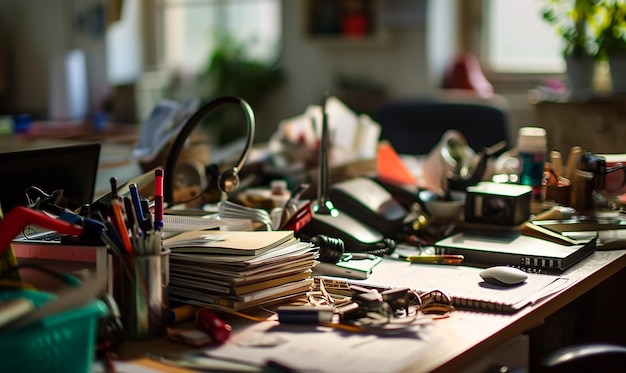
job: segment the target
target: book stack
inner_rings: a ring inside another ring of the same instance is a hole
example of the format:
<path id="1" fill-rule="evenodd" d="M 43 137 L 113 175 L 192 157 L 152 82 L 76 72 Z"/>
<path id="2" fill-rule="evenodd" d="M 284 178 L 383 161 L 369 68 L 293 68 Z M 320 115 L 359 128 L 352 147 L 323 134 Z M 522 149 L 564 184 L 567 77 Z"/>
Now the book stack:
<path id="1" fill-rule="evenodd" d="M 311 275 L 313 266 L 317 263 L 318 249 L 308 242 L 303 242 L 294 237 L 293 231 L 237 231 L 203 230 L 185 232 L 164 240 L 164 247 L 171 250 L 170 259 L 170 300 L 179 302 L 229 310 L 239 310 L 302 296 L 309 291 L 313 281 Z"/>

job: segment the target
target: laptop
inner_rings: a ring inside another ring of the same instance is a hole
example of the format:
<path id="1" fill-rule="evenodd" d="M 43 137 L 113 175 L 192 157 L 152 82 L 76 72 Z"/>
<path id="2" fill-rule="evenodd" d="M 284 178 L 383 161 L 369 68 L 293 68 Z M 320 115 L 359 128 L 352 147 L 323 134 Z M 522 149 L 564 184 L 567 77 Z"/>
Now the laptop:
<path id="1" fill-rule="evenodd" d="M 551 273 L 561 273 L 596 250 L 596 238 L 589 238 L 580 244 L 564 245 L 539 238 L 524 235 L 514 231 L 484 231 L 479 233 L 473 232 L 462 232 L 440 240 L 434 244 L 435 248 L 441 250 L 447 254 L 463 255 L 465 264 L 484 266 L 491 266 L 504 265 L 517 267 L 534 272 Z"/>
<path id="2" fill-rule="evenodd" d="M 101 147 L 100 142 L 66 145 L 46 148 L 18 151 L 0 152 L 0 203 L 5 214 L 18 205 L 27 206 L 28 202 L 25 193 L 27 188 L 34 186 L 49 194 L 58 189 L 63 189 L 63 194 L 74 206 L 92 202 L 94 194 Z"/>

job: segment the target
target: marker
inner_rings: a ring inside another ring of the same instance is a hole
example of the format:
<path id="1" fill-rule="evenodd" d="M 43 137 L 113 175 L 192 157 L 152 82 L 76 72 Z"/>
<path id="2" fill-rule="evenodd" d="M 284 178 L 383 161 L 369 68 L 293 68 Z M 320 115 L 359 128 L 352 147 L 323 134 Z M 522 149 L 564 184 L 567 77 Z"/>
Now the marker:
<path id="1" fill-rule="evenodd" d="M 141 223 L 144 219 L 144 213 L 142 208 L 140 196 L 138 190 L 137 184 L 136 183 L 133 183 L 129 184 L 129 192 L 135 211 L 138 224 L 139 223 Z"/>
<path id="2" fill-rule="evenodd" d="M 163 169 L 156 169 L 155 172 L 154 189 L 155 187 L 154 199 L 155 203 L 154 207 L 155 209 L 154 230 L 161 230 L 163 227 L 163 205 L 164 201 L 163 192 L 163 181 L 164 173 Z"/>
<path id="3" fill-rule="evenodd" d="M 426 255 L 410 256 L 405 259 L 412 263 L 418 263 L 441 264 L 460 264 L 464 259 L 463 255 L 442 254 L 440 255 Z"/>

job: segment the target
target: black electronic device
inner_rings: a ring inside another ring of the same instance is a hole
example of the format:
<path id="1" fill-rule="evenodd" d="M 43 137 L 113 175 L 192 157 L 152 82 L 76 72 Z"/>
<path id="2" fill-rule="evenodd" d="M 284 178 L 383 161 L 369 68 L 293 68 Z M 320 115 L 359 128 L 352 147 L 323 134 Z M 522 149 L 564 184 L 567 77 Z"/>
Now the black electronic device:
<path id="1" fill-rule="evenodd" d="M 363 177 L 357 177 L 332 185 L 330 192 L 330 198 L 333 203 L 340 211 L 349 212 L 352 216 L 359 217 L 360 221 L 370 226 L 387 237 L 396 237 L 401 231 L 404 219 L 409 212 L 394 198 L 392 194 L 379 184 L 371 179 Z"/>
<path id="2" fill-rule="evenodd" d="M 414 184 L 404 184 L 378 176 L 371 176 L 372 180 L 379 184 L 391 194 L 395 200 L 399 202 L 407 212 L 413 209 L 415 203 L 422 204 L 422 202 L 419 197 L 420 188 Z"/>
<path id="3" fill-rule="evenodd" d="M 343 240 L 346 252 L 364 252 L 381 255 L 393 252 L 396 246 L 394 239 L 387 238 L 373 228 L 361 222 L 345 212 L 339 211 L 336 216 L 319 214 L 315 214 L 310 222 L 298 232 L 299 234 L 311 237 L 320 234 Z"/>
<path id="4" fill-rule="evenodd" d="M 442 239 L 435 243 L 435 249 L 441 250 L 447 254 L 464 256 L 464 264 L 480 266 L 512 266 L 521 268 L 528 271 L 552 273 L 561 273 L 596 250 L 596 239 L 592 238 L 580 244 L 565 245 L 534 237 L 524 235 L 517 231 L 477 229 L 479 230 L 467 230 Z"/>
<path id="5" fill-rule="evenodd" d="M 101 147 L 101 143 L 96 142 L 92 143 L 84 143 L 9 152 L 0 152 L 0 201 L 5 214 L 18 205 L 27 206 L 27 199 L 25 193 L 27 188 L 36 187 L 49 194 L 57 190 L 63 190 L 62 196 L 67 199 L 67 208 L 74 209 L 80 207 L 80 205 L 93 202 Z"/>
<path id="6" fill-rule="evenodd" d="M 469 222 L 491 224 L 505 226 L 515 226 L 521 224 L 529 219 L 530 215 L 531 197 L 531 187 L 525 185 L 485 182 L 481 182 L 473 186 L 467 188 L 465 207 L 465 221 Z"/>

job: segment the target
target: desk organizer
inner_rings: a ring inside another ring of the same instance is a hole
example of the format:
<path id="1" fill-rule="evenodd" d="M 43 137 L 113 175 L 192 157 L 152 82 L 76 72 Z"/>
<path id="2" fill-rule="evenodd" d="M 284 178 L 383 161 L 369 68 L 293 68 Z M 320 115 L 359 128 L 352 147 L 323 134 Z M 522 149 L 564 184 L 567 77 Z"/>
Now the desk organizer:
<path id="1" fill-rule="evenodd" d="M 106 305 L 97 299 L 86 306 L 46 317 L 40 321 L 19 329 L 7 332 L 0 332 L 0 363 L 2 371 L 11 372 L 30 372 L 87 373 L 91 371 L 94 358 L 98 317 L 105 315 L 108 311 Z M 37 307 L 54 298 L 53 294 L 29 290 L 0 291 L 0 301 L 16 298 L 29 298 Z"/>

